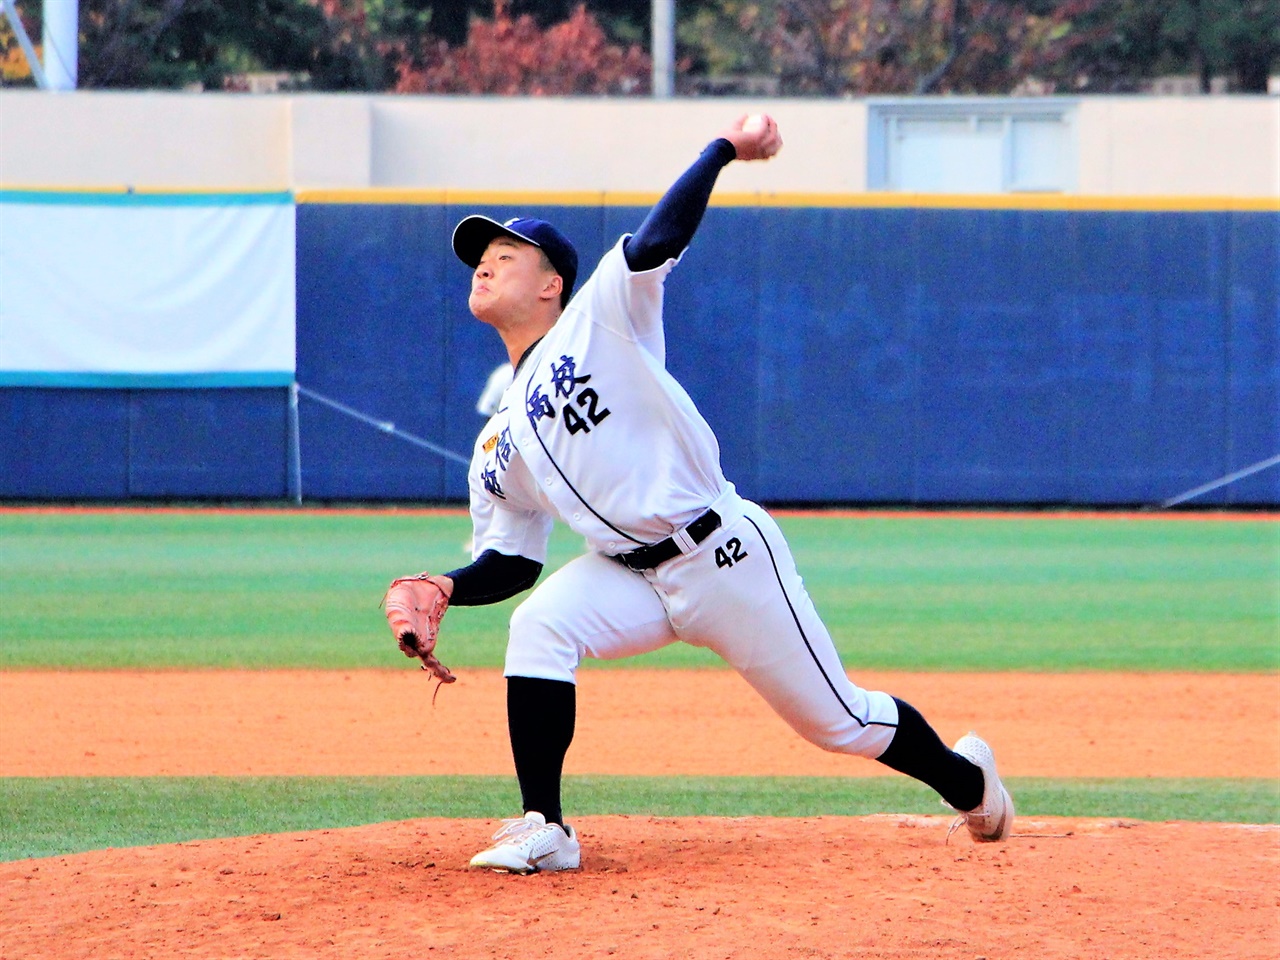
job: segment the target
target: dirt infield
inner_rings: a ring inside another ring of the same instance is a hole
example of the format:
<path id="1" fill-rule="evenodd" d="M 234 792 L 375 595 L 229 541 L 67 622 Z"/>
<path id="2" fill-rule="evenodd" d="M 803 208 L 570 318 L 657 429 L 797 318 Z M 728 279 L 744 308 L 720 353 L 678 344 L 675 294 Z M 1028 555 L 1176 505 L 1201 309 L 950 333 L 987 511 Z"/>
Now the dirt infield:
<path id="1" fill-rule="evenodd" d="M 432 681 L 410 667 L 399 671 L 0 672 L 0 776 L 303 775 L 510 775 L 513 770 L 507 739 L 503 680 L 497 671 L 460 671 L 460 682 L 441 689 L 432 708 Z M 1182 674 L 925 674 L 861 672 L 855 678 L 867 688 L 884 689 L 918 706 L 949 742 L 974 727 L 996 745 L 1002 772 L 1014 776 L 1280 777 L 1280 676 L 1266 675 Z M 592 670 L 580 673 L 578 730 L 566 764 L 569 774 L 893 776 L 879 764 L 821 752 L 798 739 L 735 673 L 724 671 Z M 406 735 L 406 723 L 430 738 Z"/>
<path id="2" fill-rule="evenodd" d="M 465 863 L 494 823 L 425 819 L 349 829 L 116 850 L 0 864 L 0 959 L 77 957 L 592 958 L 988 958 L 1272 958 L 1280 949 L 1280 827 L 1021 818 L 1009 844 L 977 847 L 939 816 L 811 819 L 587 817 L 575 821 L 585 845 L 581 872 L 524 878 L 466 870 Z M 500 676 L 488 671 L 468 671 L 430 707 L 430 685 L 413 671 L 293 672 L 0 673 L 0 776 L 510 773 Z M 996 744 L 1004 773 L 1014 776 L 1280 777 L 1280 678 L 1272 676 L 1172 675 L 859 674 L 857 680 L 914 701 L 949 739 L 974 725 Z M 591 670 L 582 675 L 579 733 L 569 761 L 569 773 L 880 775 L 878 764 L 827 755 L 798 741 L 733 674 Z M 432 730 L 432 749 L 404 733 L 405 716 Z"/>

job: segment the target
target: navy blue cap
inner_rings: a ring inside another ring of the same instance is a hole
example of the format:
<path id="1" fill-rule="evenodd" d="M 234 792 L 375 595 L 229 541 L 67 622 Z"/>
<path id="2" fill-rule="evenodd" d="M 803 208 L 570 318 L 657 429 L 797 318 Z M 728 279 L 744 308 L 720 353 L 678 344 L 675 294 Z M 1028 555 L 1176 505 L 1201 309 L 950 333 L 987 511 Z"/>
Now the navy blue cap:
<path id="1" fill-rule="evenodd" d="M 552 224 L 535 218 L 512 218 L 503 223 L 481 215 L 472 215 L 462 220 L 454 230 L 452 241 L 454 252 L 462 262 L 474 269 L 479 263 L 489 243 L 498 236 L 509 236 L 536 246 L 542 250 L 563 281 L 561 300 L 562 307 L 568 303 L 575 284 L 578 266 L 578 254 L 572 242 Z"/>

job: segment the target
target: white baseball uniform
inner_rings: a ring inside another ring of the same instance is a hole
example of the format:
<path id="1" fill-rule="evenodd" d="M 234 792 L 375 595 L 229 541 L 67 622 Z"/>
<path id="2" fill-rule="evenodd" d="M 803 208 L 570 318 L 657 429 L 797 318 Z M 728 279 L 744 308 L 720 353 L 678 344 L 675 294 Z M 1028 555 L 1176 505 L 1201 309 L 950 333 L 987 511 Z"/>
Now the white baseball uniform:
<path id="1" fill-rule="evenodd" d="M 887 693 L 865 691 L 848 680 L 826 629 L 810 600 L 780 529 L 763 509 L 739 496 L 721 472 L 717 439 L 682 387 L 666 370 L 662 299 L 665 279 L 678 260 L 638 274 L 628 268 L 621 241 L 607 253 L 552 328 L 521 362 L 499 408 L 477 439 L 469 475 L 474 557 L 490 550 L 543 562 L 554 517 L 585 537 L 590 551 L 552 574 L 519 606 L 512 619 L 505 674 L 572 682 L 582 657 L 615 658 L 651 651 L 678 640 L 711 649 L 729 663 L 803 736 L 826 749 L 876 758 L 889 746 L 898 721 L 897 705 Z M 637 572 L 610 558 L 671 536 L 682 552 L 653 569 Z M 720 526 L 698 544 L 684 529 L 711 509 L 720 517 Z"/>

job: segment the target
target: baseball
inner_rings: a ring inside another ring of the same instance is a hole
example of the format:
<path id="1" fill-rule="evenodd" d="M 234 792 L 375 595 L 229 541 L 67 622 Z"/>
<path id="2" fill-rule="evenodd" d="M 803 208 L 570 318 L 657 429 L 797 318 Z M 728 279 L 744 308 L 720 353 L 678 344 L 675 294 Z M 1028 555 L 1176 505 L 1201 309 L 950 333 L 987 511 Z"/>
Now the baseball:
<path id="1" fill-rule="evenodd" d="M 743 124 L 742 131 L 749 133 L 754 133 L 762 131 L 767 128 L 767 120 L 765 116 L 760 114 L 754 114 L 747 117 Z"/>

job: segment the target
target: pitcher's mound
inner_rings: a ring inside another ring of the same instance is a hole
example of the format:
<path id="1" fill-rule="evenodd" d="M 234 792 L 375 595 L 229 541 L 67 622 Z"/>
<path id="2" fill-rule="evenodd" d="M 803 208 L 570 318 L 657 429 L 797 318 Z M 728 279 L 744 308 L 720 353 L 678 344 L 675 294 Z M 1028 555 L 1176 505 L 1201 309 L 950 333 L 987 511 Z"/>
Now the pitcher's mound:
<path id="1" fill-rule="evenodd" d="M 338 830 L 196 842 L 0 864 L 0 956 L 7 958 L 214 956 L 254 957 L 663 958 L 710 960 L 867 957 L 992 958 L 1270 958 L 1276 956 L 1280 881 L 1280 827 L 1020 818 L 1008 844 L 976 846 L 962 830 L 946 842 L 946 817 L 878 816 L 810 819 L 587 817 L 574 821 L 583 841 L 583 868 L 576 872 L 522 877 L 468 869 L 467 862 L 499 824 L 490 821 L 426 819 Z"/>

